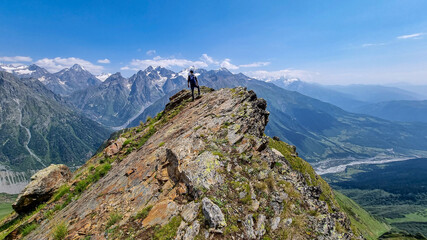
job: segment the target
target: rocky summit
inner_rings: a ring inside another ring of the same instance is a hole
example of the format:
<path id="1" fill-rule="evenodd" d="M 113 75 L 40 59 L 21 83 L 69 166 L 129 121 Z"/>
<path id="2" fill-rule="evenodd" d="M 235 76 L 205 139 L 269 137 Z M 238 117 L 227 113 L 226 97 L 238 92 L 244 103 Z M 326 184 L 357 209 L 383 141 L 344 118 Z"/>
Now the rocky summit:
<path id="1" fill-rule="evenodd" d="M 27 215 L 12 214 L 2 222 L 1 233 L 5 238 L 48 239 L 269 239 L 348 239 L 363 238 L 353 232 L 351 222 L 341 210 L 328 184 L 315 174 L 309 164 L 297 156 L 296 149 L 276 138 L 271 140 L 263 133 L 270 114 L 266 110 L 266 100 L 257 97 L 254 92 L 239 88 L 217 90 L 202 88 L 203 95 L 192 102 L 189 91 L 184 90 L 171 97 L 171 101 L 161 113 L 136 127 L 119 132 L 113 136 L 105 150 L 101 151 L 75 172 L 69 181 L 61 186 L 50 200 Z"/>

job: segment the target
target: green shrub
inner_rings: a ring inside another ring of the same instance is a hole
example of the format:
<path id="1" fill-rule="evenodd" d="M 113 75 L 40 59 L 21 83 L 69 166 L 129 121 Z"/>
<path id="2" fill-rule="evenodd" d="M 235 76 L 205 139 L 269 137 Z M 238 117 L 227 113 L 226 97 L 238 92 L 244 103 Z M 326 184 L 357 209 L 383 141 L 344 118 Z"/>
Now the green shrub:
<path id="1" fill-rule="evenodd" d="M 60 240 L 65 239 L 65 238 L 68 234 L 68 224 L 64 223 L 66 222 L 61 222 L 60 224 L 56 226 L 52 233 L 52 236 L 54 240 Z"/>
<path id="2" fill-rule="evenodd" d="M 159 145 L 159 147 L 162 147 L 165 143 L 166 142 L 161 142 Z"/>
<path id="3" fill-rule="evenodd" d="M 106 225 L 106 229 L 110 228 L 111 226 L 115 224 L 121 220 L 123 216 L 117 212 L 114 212 L 110 213 L 110 216 L 108 221 Z"/>
<path id="4" fill-rule="evenodd" d="M 137 214 L 135 217 L 135 219 L 142 219 L 142 220 L 146 218 L 148 215 L 153 206 L 151 205 L 149 206 L 148 206 L 143 209 L 139 212 Z"/>
<path id="5" fill-rule="evenodd" d="M 58 201 L 61 197 L 68 193 L 69 193 L 70 187 L 66 184 L 63 185 L 58 189 L 53 197 L 54 202 L 55 201 Z"/>
<path id="6" fill-rule="evenodd" d="M 27 224 L 21 231 L 22 236 L 26 236 L 27 235 L 38 227 L 38 224 L 36 223 L 30 223 L 32 224 Z"/>

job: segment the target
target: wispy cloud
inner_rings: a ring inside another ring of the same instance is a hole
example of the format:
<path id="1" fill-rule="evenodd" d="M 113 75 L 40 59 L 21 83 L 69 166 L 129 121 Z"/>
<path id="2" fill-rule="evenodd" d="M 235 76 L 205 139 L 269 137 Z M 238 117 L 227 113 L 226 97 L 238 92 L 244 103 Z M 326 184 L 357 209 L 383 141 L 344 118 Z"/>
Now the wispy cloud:
<path id="1" fill-rule="evenodd" d="M 65 68 L 68 68 L 74 65 L 74 64 L 78 64 L 82 66 L 90 72 L 94 74 L 99 74 L 103 72 L 104 68 L 103 66 L 97 65 L 94 64 L 89 61 L 82 59 L 73 57 L 65 58 L 57 57 L 52 59 L 48 58 L 44 58 L 36 61 L 35 64 L 46 69 L 51 72 L 57 72 Z"/>
<path id="2" fill-rule="evenodd" d="M 272 71 L 268 71 L 262 70 L 245 72 L 246 75 L 251 77 L 257 79 L 265 81 L 270 81 L 279 79 L 283 78 L 284 79 L 300 79 L 305 81 L 309 81 L 313 78 L 312 77 L 313 74 L 309 72 L 304 70 L 290 69 L 282 69 L 284 70 Z"/>
<path id="3" fill-rule="evenodd" d="M 412 39 L 412 38 L 416 39 L 422 36 L 423 35 L 425 34 L 423 33 L 415 33 L 413 34 L 398 36 L 397 39 Z"/>
<path id="4" fill-rule="evenodd" d="M 254 62 L 254 63 L 239 65 L 239 67 L 247 68 L 254 67 L 259 67 L 266 66 L 270 64 L 270 62 Z"/>
<path id="5" fill-rule="evenodd" d="M 2 56 L 4 57 L 0 57 L 0 61 L 7 62 L 31 62 L 32 60 L 32 58 L 27 56 Z"/>
<path id="6" fill-rule="evenodd" d="M 163 58 L 158 56 L 152 59 L 133 59 L 130 63 L 131 66 L 133 66 L 133 70 L 144 69 L 149 66 L 158 66 L 167 68 L 174 67 L 181 67 L 183 68 L 192 66 L 197 67 L 206 67 L 209 65 L 208 64 L 202 61 L 193 61 L 185 59 L 171 58 Z"/>
<path id="7" fill-rule="evenodd" d="M 109 64 L 110 62 L 110 60 L 106 58 L 105 59 L 101 59 L 97 61 L 98 63 Z"/>
<path id="8" fill-rule="evenodd" d="M 152 56 L 156 54 L 156 50 L 152 49 L 154 50 L 149 50 L 145 53 L 149 56 Z"/>
<path id="9" fill-rule="evenodd" d="M 206 63 L 210 65 L 212 64 L 217 65 L 219 64 L 219 62 L 215 60 L 211 57 L 209 56 L 205 53 L 204 55 L 203 53 L 200 59 Z"/>
<path id="10" fill-rule="evenodd" d="M 362 44 L 363 49 L 364 48 L 368 47 L 383 46 L 387 44 L 385 43 L 364 43 L 366 44 Z"/>
<path id="11" fill-rule="evenodd" d="M 234 70 L 239 69 L 239 67 L 231 63 L 231 60 L 227 58 L 228 59 L 224 59 L 220 64 L 220 67 L 229 69 L 230 70 Z"/>

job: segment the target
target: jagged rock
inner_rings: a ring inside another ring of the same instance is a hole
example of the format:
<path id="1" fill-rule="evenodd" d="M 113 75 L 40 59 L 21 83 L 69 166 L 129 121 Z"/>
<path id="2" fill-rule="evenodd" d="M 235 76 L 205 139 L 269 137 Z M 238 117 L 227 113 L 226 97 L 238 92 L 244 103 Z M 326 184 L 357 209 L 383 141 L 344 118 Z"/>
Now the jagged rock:
<path id="1" fill-rule="evenodd" d="M 256 234 L 260 239 L 266 232 L 266 228 L 265 224 L 266 220 L 266 216 L 262 214 L 261 213 L 258 217 L 256 227 Z"/>
<path id="2" fill-rule="evenodd" d="M 16 201 L 12 206 L 15 211 L 20 214 L 28 212 L 32 210 L 40 204 L 50 199 L 55 192 L 60 186 L 68 181 L 71 177 L 71 173 L 68 167 L 62 164 L 56 165 L 53 164 L 48 167 L 41 170 L 32 176 L 30 182 L 18 197 Z"/>
<path id="3" fill-rule="evenodd" d="M 228 224 L 226 224 L 224 216 L 220 208 L 209 199 L 206 196 L 202 201 L 202 209 L 204 216 L 208 223 L 210 227 L 215 228 L 221 228 L 226 226 Z"/>
<path id="4" fill-rule="evenodd" d="M 271 221 L 271 230 L 273 231 L 277 229 L 280 223 L 281 219 L 280 217 L 274 217 Z"/>
<path id="5" fill-rule="evenodd" d="M 186 222 L 190 222 L 194 221 L 198 214 L 200 207 L 201 203 L 197 203 L 193 201 L 185 205 L 182 210 L 181 215 Z"/>
<path id="6" fill-rule="evenodd" d="M 209 189 L 212 185 L 223 182 L 223 178 L 216 170 L 221 167 L 221 163 L 218 156 L 209 151 L 206 151 L 201 154 L 194 160 L 190 162 L 186 163 L 182 165 L 181 169 L 183 169 L 182 173 L 185 177 L 185 183 L 191 188 L 193 192 L 196 196 L 200 195 L 202 189 Z"/>
<path id="7" fill-rule="evenodd" d="M 253 216 L 252 214 L 248 214 L 245 218 L 245 219 L 242 224 L 243 224 L 245 236 L 246 236 L 246 239 L 256 239 L 256 235 L 254 229 L 254 223 Z"/>
<path id="8" fill-rule="evenodd" d="M 196 237 L 199 232 L 200 228 L 200 224 L 199 221 L 195 220 L 191 226 L 188 226 L 182 239 L 185 240 L 192 240 Z"/>
<path id="9" fill-rule="evenodd" d="M 274 135 L 273 140 L 278 141 L 280 141 L 280 138 L 276 136 L 275 137 Z"/>
<path id="10" fill-rule="evenodd" d="M 104 151 L 105 154 L 109 157 L 110 157 L 118 153 L 122 149 L 123 145 L 123 144 L 126 140 L 126 138 L 122 138 L 122 137 L 118 139 L 110 144 Z"/>

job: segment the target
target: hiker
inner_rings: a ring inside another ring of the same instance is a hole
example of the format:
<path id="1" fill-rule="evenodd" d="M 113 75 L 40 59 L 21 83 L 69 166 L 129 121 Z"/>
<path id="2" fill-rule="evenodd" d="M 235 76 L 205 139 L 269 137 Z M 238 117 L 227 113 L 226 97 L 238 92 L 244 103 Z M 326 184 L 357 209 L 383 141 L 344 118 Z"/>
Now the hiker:
<path id="1" fill-rule="evenodd" d="M 194 75 L 194 71 L 192 70 L 190 70 L 190 74 L 188 76 L 188 87 L 192 86 L 191 87 L 192 95 L 192 99 L 194 102 L 194 88 L 197 87 L 198 91 L 198 98 L 200 95 L 200 88 L 199 86 L 197 77 Z"/>

